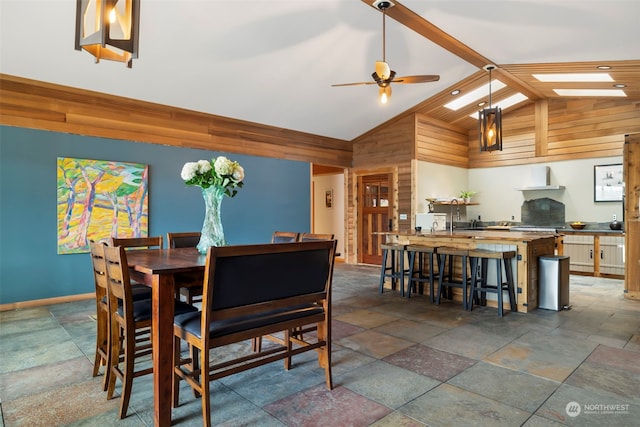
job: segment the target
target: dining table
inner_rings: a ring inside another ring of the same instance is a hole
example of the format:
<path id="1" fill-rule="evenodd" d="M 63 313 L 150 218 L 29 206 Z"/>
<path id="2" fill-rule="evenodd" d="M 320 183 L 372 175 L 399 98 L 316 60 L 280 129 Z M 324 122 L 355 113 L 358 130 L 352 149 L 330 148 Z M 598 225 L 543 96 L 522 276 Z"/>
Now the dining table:
<path id="1" fill-rule="evenodd" d="M 200 254 L 196 248 L 173 248 L 169 249 L 144 249 L 127 251 L 127 260 L 131 280 L 144 284 L 152 288 L 152 333 L 153 351 L 152 356 L 153 370 L 154 426 L 162 427 L 171 425 L 172 398 L 174 323 L 174 303 L 176 292 L 176 287 L 174 276 L 178 273 L 193 273 L 202 272 L 203 278 L 206 261 L 206 255 Z"/>

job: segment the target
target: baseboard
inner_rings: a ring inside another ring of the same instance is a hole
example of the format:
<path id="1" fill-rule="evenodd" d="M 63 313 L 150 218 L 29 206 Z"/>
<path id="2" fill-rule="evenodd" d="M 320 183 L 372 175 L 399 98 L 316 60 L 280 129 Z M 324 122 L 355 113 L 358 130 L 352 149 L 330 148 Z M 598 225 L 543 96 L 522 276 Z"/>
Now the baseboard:
<path id="1" fill-rule="evenodd" d="M 29 308 L 31 308 L 49 305 L 91 299 L 95 299 L 95 293 L 88 293 L 84 294 L 81 294 L 50 298 L 19 302 L 4 304 L 0 304 L 0 312 L 7 311 Z"/>

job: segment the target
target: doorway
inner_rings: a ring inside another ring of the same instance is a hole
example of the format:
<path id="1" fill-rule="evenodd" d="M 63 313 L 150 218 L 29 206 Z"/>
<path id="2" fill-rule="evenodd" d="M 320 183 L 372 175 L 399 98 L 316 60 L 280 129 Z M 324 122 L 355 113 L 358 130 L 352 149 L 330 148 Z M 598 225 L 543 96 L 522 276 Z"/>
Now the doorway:
<path id="1" fill-rule="evenodd" d="M 393 208 L 392 191 L 393 174 L 376 174 L 358 176 L 358 237 L 358 263 L 381 265 L 382 259 L 380 244 L 384 242 L 385 236 L 374 233 L 388 231 L 392 229 Z"/>

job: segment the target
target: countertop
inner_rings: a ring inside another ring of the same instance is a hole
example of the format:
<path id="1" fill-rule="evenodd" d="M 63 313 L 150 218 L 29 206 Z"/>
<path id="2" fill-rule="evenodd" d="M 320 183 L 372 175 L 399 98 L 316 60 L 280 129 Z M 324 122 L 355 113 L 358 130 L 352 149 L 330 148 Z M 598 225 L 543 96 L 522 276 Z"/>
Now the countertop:
<path id="1" fill-rule="evenodd" d="M 599 229 L 590 229 L 586 228 L 581 230 L 577 230 L 569 228 L 567 229 L 558 230 L 558 234 L 592 234 L 592 235 L 596 234 L 619 235 L 624 235 L 624 230 Z"/>
<path id="2" fill-rule="evenodd" d="M 484 240 L 524 241 L 531 241 L 544 238 L 555 237 L 555 233 L 545 232 L 522 232 L 512 231 L 490 230 L 454 230 L 452 234 L 449 231 L 427 232 L 401 231 L 380 232 L 375 234 L 391 235 L 403 237 L 446 238 Z"/>

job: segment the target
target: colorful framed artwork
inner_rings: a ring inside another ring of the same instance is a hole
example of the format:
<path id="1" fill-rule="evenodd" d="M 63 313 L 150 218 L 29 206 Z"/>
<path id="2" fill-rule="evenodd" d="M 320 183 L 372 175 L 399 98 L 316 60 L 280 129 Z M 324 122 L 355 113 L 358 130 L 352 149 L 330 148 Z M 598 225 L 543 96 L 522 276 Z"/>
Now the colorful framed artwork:
<path id="1" fill-rule="evenodd" d="M 89 253 L 89 240 L 99 241 L 115 237 L 143 237 L 148 235 L 148 165 L 136 163 L 58 157 L 57 162 L 57 254 Z"/>
<path id="2" fill-rule="evenodd" d="M 607 165 L 594 165 L 594 202 L 621 202 L 624 190 L 623 177 L 623 164 L 609 164 Z"/>

